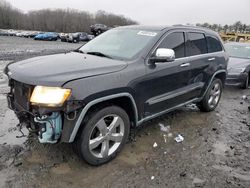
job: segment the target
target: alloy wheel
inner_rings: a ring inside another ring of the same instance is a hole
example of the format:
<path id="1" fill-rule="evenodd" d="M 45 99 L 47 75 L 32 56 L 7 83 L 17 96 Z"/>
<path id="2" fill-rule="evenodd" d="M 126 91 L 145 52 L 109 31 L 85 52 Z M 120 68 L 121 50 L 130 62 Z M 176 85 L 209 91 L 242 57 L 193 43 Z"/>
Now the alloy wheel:
<path id="1" fill-rule="evenodd" d="M 109 156 L 115 152 L 117 150 L 121 143 L 123 139 L 125 130 L 124 122 L 120 116 L 114 114 L 110 114 L 100 119 L 94 126 L 91 132 L 89 139 L 89 149 L 92 155 L 93 155 L 98 158 L 105 158 Z"/>
<path id="2" fill-rule="evenodd" d="M 210 92 L 208 103 L 208 106 L 209 104 L 210 108 L 214 108 L 218 103 L 220 98 L 221 91 L 221 87 L 219 83 L 215 83 Z"/>

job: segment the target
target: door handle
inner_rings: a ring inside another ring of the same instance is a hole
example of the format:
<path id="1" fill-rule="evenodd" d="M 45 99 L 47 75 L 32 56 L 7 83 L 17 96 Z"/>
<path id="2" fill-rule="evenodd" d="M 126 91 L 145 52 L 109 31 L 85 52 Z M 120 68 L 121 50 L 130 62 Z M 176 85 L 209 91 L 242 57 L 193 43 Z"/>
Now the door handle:
<path id="1" fill-rule="evenodd" d="M 186 67 L 190 66 L 190 63 L 184 63 L 179 66 L 181 67 Z"/>
<path id="2" fill-rule="evenodd" d="M 215 60 L 214 56 L 213 58 L 209 58 L 208 61 L 214 61 Z"/>

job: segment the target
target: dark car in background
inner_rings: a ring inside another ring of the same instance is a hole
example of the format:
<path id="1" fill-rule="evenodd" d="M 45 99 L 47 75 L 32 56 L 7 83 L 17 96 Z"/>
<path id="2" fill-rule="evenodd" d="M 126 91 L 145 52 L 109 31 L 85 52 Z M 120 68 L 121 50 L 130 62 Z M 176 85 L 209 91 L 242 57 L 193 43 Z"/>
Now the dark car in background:
<path id="1" fill-rule="evenodd" d="M 87 42 L 93 39 L 91 36 L 90 34 L 89 36 L 89 34 L 85 32 L 81 32 L 80 34 L 79 32 L 79 41 Z"/>
<path id="2" fill-rule="evenodd" d="M 94 36 L 100 35 L 102 33 L 110 29 L 111 28 L 103 24 L 93 24 L 95 25 L 91 25 L 90 28 L 90 29 Z"/>
<path id="3" fill-rule="evenodd" d="M 250 71 L 250 43 L 230 42 L 225 44 L 226 51 L 227 51 L 230 57 L 228 65 L 228 73 L 226 81 L 227 86 L 228 85 L 232 85 L 239 86 L 244 89 L 248 88 L 249 86 L 249 81 L 250 75 L 249 77 Z"/>
<path id="4" fill-rule="evenodd" d="M 77 152 L 84 160 L 93 165 L 100 165 L 113 159 L 119 153 L 129 137 L 130 129 L 138 126 L 147 121 L 191 103 L 196 103 L 200 110 L 206 112 L 213 111 L 219 103 L 226 75 L 228 56 L 224 49 L 222 42 L 218 34 L 208 29 L 183 26 L 160 27 L 134 26 L 119 27 L 106 32 L 72 52 L 33 58 L 10 64 L 5 68 L 5 72 L 8 76 L 9 80 L 10 91 L 7 95 L 8 105 L 16 114 L 22 126 L 26 126 L 36 134 L 40 143 L 51 143 L 66 142 L 73 143 Z"/>
<path id="5" fill-rule="evenodd" d="M 67 37 L 66 36 L 66 41 L 69 42 L 77 43 L 81 41 L 86 42 L 91 41 L 89 40 L 93 40 L 92 39 L 91 35 L 87 35 L 89 34 L 85 32 L 78 32 L 76 33 L 69 33 Z"/>
<path id="6" fill-rule="evenodd" d="M 59 35 L 57 33 L 53 32 L 48 32 L 44 33 L 41 33 L 35 36 L 34 39 L 35 40 L 43 40 L 52 41 L 56 41 L 59 37 Z"/>

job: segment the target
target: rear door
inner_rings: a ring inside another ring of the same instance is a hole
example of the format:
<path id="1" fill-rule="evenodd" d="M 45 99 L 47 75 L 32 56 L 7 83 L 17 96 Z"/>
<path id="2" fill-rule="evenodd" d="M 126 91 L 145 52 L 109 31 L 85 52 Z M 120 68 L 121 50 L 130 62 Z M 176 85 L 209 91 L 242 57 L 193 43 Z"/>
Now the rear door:
<path id="1" fill-rule="evenodd" d="M 206 38 L 205 33 L 201 32 L 193 31 L 192 30 L 186 32 L 186 39 L 187 37 L 186 46 L 186 55 L 190 64 L 190 77 L 188 85 L 191 87 L 197 88 L 194 90 L 190 90 L 192 91 L 186 94 L 189 95 L 189 98 L 196 98 L 200 97 L 202 93 L 202 89 L 206 88 L 205 84 L 209 78 L 208 73 L 215 70 L 210 70 L 210 64 L 214 59 L 208 55 L 207 41 Z"/>

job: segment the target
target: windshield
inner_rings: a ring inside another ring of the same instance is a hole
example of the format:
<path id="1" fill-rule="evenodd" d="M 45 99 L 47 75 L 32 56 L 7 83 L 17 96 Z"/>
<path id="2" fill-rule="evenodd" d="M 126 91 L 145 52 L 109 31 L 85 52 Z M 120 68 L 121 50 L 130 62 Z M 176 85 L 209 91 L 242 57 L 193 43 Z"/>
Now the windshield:
<path id="1" fill-rule="evenodd" d="M 245 58 L 250 59 L 250 44 L 249 46 L 236 44 L 227 44 L 226 43 L 225 48 L 228 53 L 230 57 Z"/>
<path id="2" fill-rule="evenodd" d="M 138 53 L 142 51 L 142 50 L 157 34 L 157 32 L 153 31 L 144 31 L 133 29 L 112 29 L 102 34 L 93 40 L 89 42 L 80 48 L 79 50 L 83 52 L 84 53 L 95 54 L 103 54 L 103 57 L 109 57 L 114 59 L 127 60 L 133 59 Z"/>

